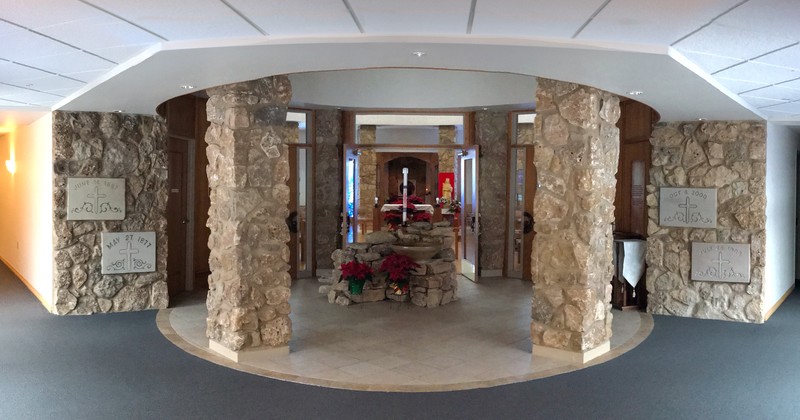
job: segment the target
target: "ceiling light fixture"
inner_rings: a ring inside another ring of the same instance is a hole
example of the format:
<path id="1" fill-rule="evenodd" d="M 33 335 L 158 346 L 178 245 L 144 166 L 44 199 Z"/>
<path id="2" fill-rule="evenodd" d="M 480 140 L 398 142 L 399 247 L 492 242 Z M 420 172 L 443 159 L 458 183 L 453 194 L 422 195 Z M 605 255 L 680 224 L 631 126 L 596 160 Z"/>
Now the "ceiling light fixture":
<path id="1" fill-rule="evenodd" d="M 415 51 L 411 53 L 419 58 L 426 55 L 427 54 L 423 51 Z"/>
<path id="2" fill-rule="evenodd" d="M 180 85 L 180 88 L 186 90 L 194 89 L 195 87 L 196 86 L 185 84 L 187 85 Z"/>
<path id="3" fill-rule="evenodd" d="M 632 90 L 634 91 L 629 91 L 628 94 L 634 96 L 638 96 L 643 94 L 645 92 L 637 90 Z"/>
<path id="4" fill-rule="evenodd" d="M 701 122 L 703 122 L 707 120 L 706 118 L 698 118 L 697 120 Z"/>
<path id="5" fill-rule="evenodd" d="M 122 113 L 126 111 L 119 109 L 111 111 L 114 113 Z"/>

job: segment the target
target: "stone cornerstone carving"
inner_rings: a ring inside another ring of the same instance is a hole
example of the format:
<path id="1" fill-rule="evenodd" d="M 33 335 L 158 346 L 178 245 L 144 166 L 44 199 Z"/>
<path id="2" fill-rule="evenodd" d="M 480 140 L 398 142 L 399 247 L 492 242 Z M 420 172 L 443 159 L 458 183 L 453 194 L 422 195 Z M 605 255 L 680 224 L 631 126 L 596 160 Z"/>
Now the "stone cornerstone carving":
<path id="1" fill-rule="evenodd" d="M 233 351 L 262 346 L 285 346 L 291 338 L 289 256 L 289 233 L 285 220 L 288 215 L 289 189 L 287 182 L 289 175 L 286 116 L 291 94 L 291 86 L 287 76 L 276 76 L 257 80 L 232 84 L 208 89 L 207 117 L 211 124 L 206 134 L 208 165 L 207 170 L 211 192 L 211 204 L 208 218 L 211 275 L 209 279 L 207 337 Z"/>
<path id="2" fill-rule="evenodd" d="M 54 146 L 54 229 L 56 314 L 89 314 L 99 312 L 117 312 L 161 308 L 166 308 L 168 301 L 166 264 L 167 250 L 166 222 L 167 188 L 166 130 L 163 119 L 127 114 L 55 111 L 53 124 Z M 126 183 L 125 199 L 126 215 L 125 220 L 105 221 L 79 221 L 67 220 L 67 177 L 124 178 Z M 156 249 L 155 272 L 114 275 L 101 275 L 101 232 L 116 232 L 120 231 L 154 231 Z"/>
<path id="3" fill-rule="evenodd" d="M 750 246 L 745 244 L 692 242 L 691 279 L 697 281 L 707 281 L 737 283 L 748 283 L 750 279 Z"/>
<path id="4" fill-rule="evenodd" d="M 601 346 L 611 338 L 611 310 L 612 238 L 613 205 L 616 183 L 615 177 L 619 154 L 619 131 L 615 125 L 620 115 L 619 101 L 616 96 L 590 87 L 540 78 L 537 91 L 537 117 L 535 121 L 535 163 L 540 184 L 534 202 L 535 236 L 532 253 L 532 273 L 534 284 L 531 333 L 533 344 L 576 352 L 584 352 Z"/>
<path id="5" fill-rule="evenodd" d="M 125 220 L 125 179 L 119 178 L 75 178 L 69 177 L 67 181 L 67 220 Z"/>
<path id="6" fill-rule="evenodd" d="M 660 196 L 659 209 L 659 226 L 710 228 L 715 228 L 717 216 L 717 200 L 716 189 L 710 188 L 676 188 L 662 187 L 659 192 Z"/>
<path id="7" fill-rule="evenodd" d="M 652 166 L 647 198 L 648 210 L 648 247 L 646 259 L 647 265 L 648 311 L 655 314 L 666 314 L 691 317 L 756 322 L 763 322 L 762 307 L 762 287 L 765 261 L 766 195 L 766 132 L 763 123 L 718 121 L 714 122 L 679 122 L 658 124 L 652 134 Z M 750 244 L 750 284 L 703 282 L 690 281 L 690 242 L 729 243 Z M 717 227 L 712 229 L 659 226 L 659 189 L 663 187 L 715 188 L 717 192 Z"/>

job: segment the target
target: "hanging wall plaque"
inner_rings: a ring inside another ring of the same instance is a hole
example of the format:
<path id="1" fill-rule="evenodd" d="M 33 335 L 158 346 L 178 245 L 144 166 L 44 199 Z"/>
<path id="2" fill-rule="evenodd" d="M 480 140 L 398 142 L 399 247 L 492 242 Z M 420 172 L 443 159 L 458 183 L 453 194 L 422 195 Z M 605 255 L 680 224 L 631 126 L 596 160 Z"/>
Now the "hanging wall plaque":
<path id="1" fill-rule="evenodd" d="M 716 189 L 710 188 L 673 188 L 664 187 L 660 188 L 659 221 L 660 226 L 704 228 L 716 228 L 717 206 Z"/>
<path id="2" fill-rule="evenodd" d="M 692 242 L 691 280 L 736 283 L 750 283 L 750 244 L 722 243 L 712 243 Z"/>
<path id="3" fill-rule="evenodd" d="M 101 269 L 101 274 L 116 274 L 131 273 L 152 272 L 156 271 L 156 237 L 155 232 L 102 232 L 101 237 L 102 246 Z"/>
<path id="4" fill-rule="evenodd" d="M 67 220 L 123 220 L 125 216 L 125 178 L 67 178 Z"/>

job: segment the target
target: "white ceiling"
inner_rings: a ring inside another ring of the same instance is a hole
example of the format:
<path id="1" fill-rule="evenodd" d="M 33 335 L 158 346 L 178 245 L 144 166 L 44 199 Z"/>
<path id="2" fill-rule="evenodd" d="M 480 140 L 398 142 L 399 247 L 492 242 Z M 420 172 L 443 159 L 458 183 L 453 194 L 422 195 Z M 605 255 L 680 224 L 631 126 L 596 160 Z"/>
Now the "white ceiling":
<path id="1" fill-rule="evenodd" d="M 636 89 L 645 92 L 636 99 L 653 106 L 665 120 L 762 118 L 800 126 L 800 11 L 797 0 L 297 0 L 0 0 L 0 124 L 12 114 L 19 120 L 26 112 L 56 109 L 152 113 L 160 101 L 188 92 L 178 86 L 193 84 L 191 91 L 230 82 L 277 74 L 327 70 L 398 67 L 473 70 L 516 73 L 584 83 L 623 95 Z M 411 55 L 412 51 L 424 51 L 422 58 Z"/>

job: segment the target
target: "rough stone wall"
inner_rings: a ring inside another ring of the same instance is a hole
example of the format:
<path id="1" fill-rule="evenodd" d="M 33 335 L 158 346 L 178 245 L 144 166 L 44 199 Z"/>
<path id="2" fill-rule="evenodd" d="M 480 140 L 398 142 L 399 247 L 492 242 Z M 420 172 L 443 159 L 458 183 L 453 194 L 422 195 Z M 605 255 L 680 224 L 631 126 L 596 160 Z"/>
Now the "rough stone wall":
<path id="1" fill-rule="evenodd" d="M 479 270 L 502 270 L 504 265 L 505 253 L 506 210 L 508 205 L 507 188 L 508 145 L 507 134 L 507 113 L 503 112 L 480 111 L 476 113 L 476 142 L 479 146 L 479 209 L 480 217 L 479 256 Z"/>
<path id="2" fill-rule="evenodd" d="M 373 213 L 374 205 L 374 200 L 377 195 L 377 157 L 375 151 L 370 148 L 360 148 L 361 154 L 358 159 L 359 171 L 359 204 L 358 213 L 361 218 L 371 218 Z M 359 129 L 359 144 L 376 144 L 376 127 L 372 125 L 362 125 Z"/>
<path id="3" fill-rule="evenodd" d="M 288 215 L 289 189 L 287 182 L 289 174 L 286 115 L 292 87 L 287 76 L 274 76 L 268 78 L 216 87 L 208 90 L 207 116 L 211 124 L 206 134 L 208 165 L 207 169 L 211 198 L 208 223 L 211 273 L 209 278 L 207 337 L 234 351 L 262 346 L 286 346 L 291 336 L 289 255 L 289 233 L 285 220 Z"/>
<path id="4" fill-rule="evenodd" d="M 56 314 L 88 314 L 100 312 L 119 312 L 160 308 L 166 308 L 168 302 L 167 283 L 167 247 L 166 226 L 167 186 L 166 129 L 162 118 L 124 114 L 56 111 L 53 118 L 54 152 L 54 233 Z M 126 219 L 119 221 L 67 221 L 67 177 L 105 177 L 126 179 Z M 156 272 L 115 275 L 101 275 L 101 234 L 105 232 L 138 231 L 155 231 L 157 243 Z"/>
<path id="5" fill-rule="evenodd" d="M 762 284 L 764 279 L 766 227 L 766 131 L 763 124 L 752 122 L 678 122 L 659 124 L 652 133 L 652 164 L 648 189 L 648 236 L 647 265 L 648 311 L 655 314 L 666 314 L 690 317 L 755 322 L 763 322 L 762 308 L 763 300 Z M 751 284 L 738 284 L 690 281 L 690 242 L 738 243 L 751 244 Z M 698 229 L 658 226 L 659 187 L 682 187 L 717 188 L 717 215 L 718 225 L 716 229 Z"/>
<path id="6" fill-rule="evenodd" d="M 455 160 L 455 149 L 439 149 L 438 151 L 439 173 L 443 173 L 454 172 Z M 454 145 L 456 142 L 456 126 L 439 126 L 439 145 Z"/>
<path id="7" fill-rule="evenodd" d="M 317 269 L 333 269 L 330 256 L 338 246 L 340 237 L 342 202 L 342 183 L 341 120 L 341 112 L 336 110 L 317 110 L 315 114 L 315 127 L 316 137 L 314 165 L 315 175 L 315 245 L 316 265 Z"/>
<path id="8" fill-rule="evenodd" d="M 535 235 L 532 253 L 532 273 L 534 284 L 531 333 L 533 344 L 571 351 L 581 352 L 595 348 L 611 338 L 611 317 L 612 228 L 617 169 L 619 154 L 619 130 L 614 126 L 620 115 L 619 100 L 616 96 L 590 87 L 540 78 L 537 91 L 536 148 L 534 161 L 540 185 L 534 201 Z"/>

